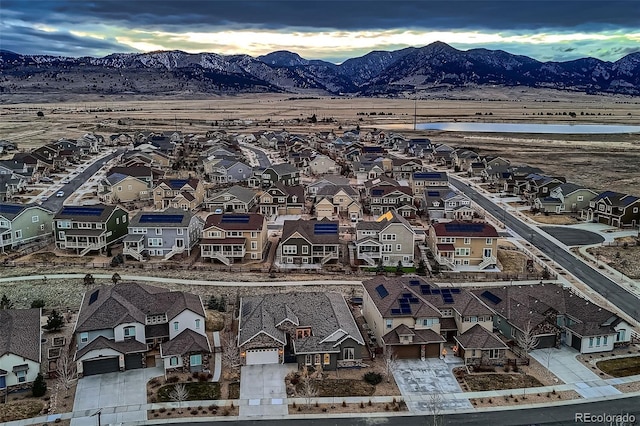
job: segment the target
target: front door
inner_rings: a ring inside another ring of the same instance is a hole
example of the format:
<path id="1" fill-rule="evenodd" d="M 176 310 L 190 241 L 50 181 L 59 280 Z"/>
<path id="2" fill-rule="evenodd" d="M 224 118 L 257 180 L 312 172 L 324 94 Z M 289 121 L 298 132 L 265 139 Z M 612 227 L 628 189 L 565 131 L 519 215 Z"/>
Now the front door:
<path id="1" fill-rule="evenodd" d="M 180 248 L 184 247 L 184 239 L 176 239 L 176 247 Z"/>
<path id="2" fill-rule="evenodd" d="M 488 248 L 485 248 L 484 251 L 484 258 L 487 258 L 492 256 L 492 249 Z"/>

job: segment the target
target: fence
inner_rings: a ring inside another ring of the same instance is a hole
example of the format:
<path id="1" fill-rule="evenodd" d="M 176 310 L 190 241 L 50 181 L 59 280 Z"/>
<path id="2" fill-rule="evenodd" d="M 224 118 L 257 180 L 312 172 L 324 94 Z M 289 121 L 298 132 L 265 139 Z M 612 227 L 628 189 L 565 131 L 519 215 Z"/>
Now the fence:
<path id="1" fill-rule="evenodd" d="M 506 365 L 509 365 L 514 367 L 524 365 L 528 366 L 530 364 L 530 360 L 527 356 L 526 358 L 507 358 L 506 361 Z"/>

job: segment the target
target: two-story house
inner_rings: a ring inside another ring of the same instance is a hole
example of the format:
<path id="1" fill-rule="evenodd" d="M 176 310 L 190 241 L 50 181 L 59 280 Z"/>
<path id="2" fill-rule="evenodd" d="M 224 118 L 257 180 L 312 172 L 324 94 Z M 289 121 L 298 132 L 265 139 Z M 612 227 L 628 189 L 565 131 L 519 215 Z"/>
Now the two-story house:
<path id="1" fill-rule="evenodd" d="M 0 247 L 3 252 L 31 241 L 50 236 L 52 232 L 52 225 L 54 213 L 43 207 L 33 204 L 16 204 L 2 203 L 0 206 Z"/>
<path id="2" fill-rule="evenodd" d="M 330 219 L 336 216 L 347 216 L 354 222 L 362 219 L 362 209 L 359 200 L 359 193 L 352 187 L 348 185 L 334 186 L 328 185 L 317 190 L 314 207 L 318 219 L 328 218 Z"/>
<path id="3" fill-rule="evenodd" d="M 258 171 L 261 179 L 261 188 L 268 188 L 277 183 L 280 183 L 287 186 L 295 186 L 300 184 L 300 170 L 294 166 L 288 163 L 282 163 L 278 164 L 275 164 Z"/>
<path id="4" fill-rule="evenodd" d="M 275 183 L 266 190 L 259 194 L 258 198 L 259 208 L 259 212 L 269 220 L 274 220 L 277 216 L 288 215 L 301 215 L 304 211 L 304 205 L 305 201 L 304 194 L 304 189 L 301 185 L 293 186 L 287 186 L 281 183 Z"/>
<path id="5" fill-rule="evenodd" d="M 96 204 L 88 206 L 64 206 L 53 218 L 56 247 L 60 249 L 72 249 L 82 256 L 92 251 L 104 252 L 107 247 L 127 236 L 128 212 L 117 206 L 113 205 Z"/>
<path id="6" fill-rule="evenodd" d="M 164 209 L 169 207 L 178 208 L 184 210 L 196 210 L 204 202 L 205 190 L 202 181 L 198 179 L 190 178 L 192 179 L 163 179 L 159 181 L 153 192 L 154 205 L 156 209 Z"/>
<path id="7" fill-rule="evenodd" d="M 370 188 L 370 196 L 367 200 L 369 205 L 369 210 L 373 216 L 378 216 L 394 209 L 397 213 L 406 218 L 415 216 L 417 211 L 414 201 L 413 195 L 410 187 L 402 186 L 380 186 Z"/>
<path id="8" fill-rule="evenodd" d="M 258 196 L 256 190 L 235 185 L 229 188 L 216 191 L 211 194 L 205 201 L 206 209 L 212 212 L 216 212 L 245 213 L 251 211 L 258 201 Z"/>
<path id="9" fill-rule="evenodd" d="M 0 396 L 6 397 L 8 392 L 31 388 L 35 379 L 40 372 L 42 359 L 41 348 L 41 309 L 4 309 L 0 310 L 0 360 Z"/>
<path id="10" fill-rule="evenodd" d="M 446 172 L 414 172 L 411 176 L 409 181 L 413 194 L 417 197 L 422 195 L 424 191 L 429 191 L 443 189 L 448 189 L 448 177 Z"/>
<path id="11" fill-rule="evenodd" d="M 209 176 L 212 182 L 217 183 L 232 183 L 243 182 L 250 178 L 253 174 L 253 169 L 249 166 L 237 160 L 229 159 L 221 159 L 221 160 L 210 166 L 211 172 Z"/>
<path id="12" fill-rule="evenodd" d="M 472 206 L 471 200 L 462 193 L 458 193 L 449 189 L 443 190 L 428 190 L 423 193 L 423 200 L 427 214 L 431 220 L 436 219 L 446 219 L 464 221 L 471 220 L 478 214 Z"/>
<path id="13" fill-rule="evenodd" d="M 413 173 L 418 172 L 423 172 L 424 168 L 421 160 L 417 159 L 412 159 L 392 158 L 392 177 L 397 180 L 409 180 Z"/>
<path id="14" fill-rule="evenodd" d="M 160 353 L 158 362 L 162 362 L 167 370 L 180 368 L 189 371 L 200 371 L 209 367 L 210 345 L 205 332 L 205 312 L 200 296 L 180 291 L 172 291 L 159 287 L 134 282 L 99 286 L 88 291 L 83 298 L 74 329 L 75 340 L 77 344 L 75 359 L 79 376 L 86 376 L 142 368 L 146 367 L 146 353 L 160 346 Z"/>
<path id="15" fill-rule="evenodd" d="M 356 226 L 356 232 L 355 253 L 356 259 L 370 266 L 375 266 L 381 262 L 386 266 L 397 266 L 400 261 L 403 266 L 412 266 L 414 260 L 415 232 L 406 219 L 394 211 L 388 211 L 376 221 L 361 221 Z"/>
<path id="16" fill-rule="evenodd" d="M 160 211 L 140 211 L 129 222 L 127 235 L 123 241 L 123 254 L 128 255 L 140 261 L 152 258 L 160 258 L 164 260 L 170 260 L 174 255 L 185 254 L 190 257 L 192 250 L 201 237 L 203 226 L 203 220 L 188 211 L 171 208 Z"/>
<path id="17" fill-rule="evenodd" d="M 549 196 L 552 190 L 566 182 L 565 177 L 555 177 L 534 173 L 527 176 L 525 185 L 521 192 L 524 199 L 532 203 L 537 198 Z"/>
<path id="18" fill-rule="evenodd" d="M 218 260 L 226 265 L 246 259 L 257 260 L 263 259 L 268 241 L 268 233 L 266 221 L 263 215 L 256 213 L 232 214 L 224 213 L 222 214 L 210 214 L 207 218 L 203 231 L 203 238 L 200 244 L 201 256 L 204 259 Z"/>
<path id="19" fill-rule="evenodd" d="M 446 223 L 435 223 L 430 226 L 427 239 L 428 245 L 435 259 L 441 267 L 454 271 L 477 271 L 490 270 L 495 271 L 497 267 L 497 240 L 499 236 L 496 230 L 492 225 L 482 222 L 476 223 L 454 221 Z"/>
<path id="20" fill-rule="evenodd" d="M 599 194 L 589 201 L 589 206 L 582 211 L 582 215 L 587 221 L 591 221 L 606 224 L 611 226 L 620 227 L 628 226 L 635 227 L 640 224 L 640 198 L 632 195 L 619 193 L 612 191 L 606 191 Z"/>
<path id="21" fill-rule="evenodd" d="M 342 294 L 331 292 L 296 292 L 292 293 L 276 293 L 242 297 L 240 303 L 238 341 L 243 364 L 248 365 L 275 364 L 296 361 L 299 367 L 308 366 L 325 370 L 335 370 L 341 367 L 352 367 L 358 364 L 366 352 L 364 340 Z"/>
<path id="22" fill-rule="evenodd" d="M 335 175 L 340 174 L 341 168 L 334 160 L 329 157 L 325 155 L 318 155 L 310 161 L 308 167 L 311 174 L 315 176 L 330 175 Z"/>
<path id="23" fill-rule="evenodd" d="M 537 197 L 534 201 L 534 206 L 538 211 L 553 213 L 575 213 L 580 212 L 589 206 L 589 202 L 598 195 L 595 191 L 576 184 L 567 182 L 560 185 L 552 189 L 548 195 L 543 197 Z"/>
<path id="24" fill-rule="evenodd" d="M 148 183 L 136 177 L 118 173 L 113 173 L 98 182 L 98 196 L 101 201 L 108 203 L 128 202 L 140 200 L 148 200 L 151 196 L 152 190 Z"/>
<path id="25" fill-rule="evenodd" d="M 339 222 L 325 219 L 319 221 L 298 219 L 300 220 L 284 220 L 281 240 L 277 248 L 276 261 L 280 267 L 296 267 L 307 268 L 320 267 L 329 262 L 338 261 L 340 252 Z"/>

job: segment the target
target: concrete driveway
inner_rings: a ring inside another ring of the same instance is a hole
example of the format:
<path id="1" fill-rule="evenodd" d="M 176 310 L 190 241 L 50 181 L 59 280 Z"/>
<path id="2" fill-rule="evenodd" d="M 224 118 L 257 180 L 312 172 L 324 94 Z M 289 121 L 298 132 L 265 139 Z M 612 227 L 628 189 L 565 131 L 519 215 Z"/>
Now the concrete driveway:
<path id="1" fill-rule="evenodd" d="M 239 416 L 254 417 L 288 415 L 288 408 L 284 401 L 287 396 L 286 393 L 285 378 L 288 373 L 295 370 L 298 365 L 268 364 L 263 365 L 257 365 L 243 366 L 241 370 L 240 393 L 240 398 L 248 400 L 247 405 L 240 405 Z"/>
<path id="2" fill-rule="evenodd" d="M 164 372 L 160 366 L 153 368 L 147 368 L 90 376 L 79 379 L 74 402 L 73 411 L 86 411 L 84 417 L 76 417 L 71 420 L 71 426 L 94 426 L 98 423 L 96 417 L 90 417 L 100 409 L 111 407 L 120 407 L 114 414 L 101 414 L 101 425 L 113 424 L 147 420 L 146 408 L 139 406 L 147 403 L 146 385 L 147 381 L 154 377 L 162 376 Z"/>
<path id="3" fill-rule="evenodd" d="M 593 232 L 589 230 L 571 227 L 553 226 L 543 226 L 539 228 L 549 234 L 566 245 L 569 246 L 597 244 L 605 241 L 605 238 L 597 232 Z"/>
<path id="4" fill-rule="evenodd" d="M 571 347 L 563 346 L 559 349 L 554 348 L 534 350 L 529 354 L 535 359 L 544 367 L 547 368 L 562 381 L 568 384 L 574 384 L 578 393 L 584 398 L 590 398 L 614 395 L 622 393 L 612 386 L 608 384 L 600 377 L 590 369 L 575 358 L 579 353 Z"/>
<path id="5" fill-rule="evenodd" d="M 437 358 L 428 358 L 424 360 L 414 359 L 398 360 L 393 373 L 394 377 L 407 406 L 412 413 L 432 413 L 430 394 L 441 394 L 440 410 L 451 410 L 473 408 L 468 399 L 454 399 L 451 394 L 462 393 L 461 389 L 451 370 L 462 363 L 449 363 Z"/>

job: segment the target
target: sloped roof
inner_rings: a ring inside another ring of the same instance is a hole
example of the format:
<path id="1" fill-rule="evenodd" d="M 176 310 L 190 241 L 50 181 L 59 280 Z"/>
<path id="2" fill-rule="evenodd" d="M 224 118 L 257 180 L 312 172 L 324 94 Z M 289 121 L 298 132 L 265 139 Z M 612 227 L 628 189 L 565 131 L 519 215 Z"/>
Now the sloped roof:
<path id="1" fill-rule="evenodd" d="M 446 223 L 437 223 L 432 225 L 432 228 L 437 236 L 466 237 L 472 238 L 476 237 L 489 238 L 496 238 L 499 236 L 495 228 L 490 224 L 482 222 L 480 223 L 476 222 L 472 223 L 466 222 L 453 221 Z"/>
<path id="2" fill-rule="evenodd" d="M 508 346 L 499 338 L 493 333 L 487 330 L 479 324 L 476 324 L 461 335 L 454 337 L 461 347 L 466 350 L 471 349 L 479 349 L 483 350 L 496 349 L 508 349 Z"/>
<path id="3" fill-rule="evenodd" d="M 228 194 L 234 197 L 243 202 L 247 203 L 256 197 L 256 191 L 251 189 L 236 185 L 231 187 L 217 192 L 213 194 L 210 198 L 215 198 L 223 195 Z"/>
<path id="4" fill-rule="evenodd" d="M 161 344 L 161 356 L 163 357 L 187 354 L 193 352 L 211 352 L 210 343 L 206 335 L 203 335 L 190 329 L 186 329 L 169 341 Z"/>
<path id="5" fill-rule="evenodd" d="M 76 360 L 93 350 L 107 349 L 111 349 L 123 354 L 141 352 L 145 352 L 148 350 L 147 345 L 134 339 L 127 339 L 123 341 L 115 341 L 102 336 L 98 336 L 81 349 L 76 352 L 75 357 Z"/>
<path id="6" fill-rule="evenodd" d="M 188 226 L 194 216 L 191 212 L 180 209 L 172 208 L 168 208 L 162 211 L 140 211 L 130 220 L 129 227 L 184 227 Z"/>
<path id="7" fill-rule="evenodd" d="M 319 221 L 315 220 L 306 220 L 302 219 L 294 220 L 285 220 L 283 226 L 281 241 L 282 244 L 288 240 L 293 234 L 297 232 L 305 239 L 314 244 L 339 244 L 339 233 L 331 234 L 314 234 L 315 224 L 328 224 L 332 223 L 339 227 L 339 222 L 325 218 Z"/>
<path id="8" fill-rule="evenodd" d="M 13 354 L 37 362 L 41 362 L 40 329 L 40 309 L 4 309 L 0 311 L 0 340 L 0 357 L 6 354 Z"/>
<path id="9" fill-rule="evenodd" d="M 413 342 L 410 344 L 420 344 L 441 343 L 446 341 L 442 336 L 430 329 L 411 329 L 405 325 L 402 324 L 384 335 L 382 339 L 385 345 L 402 345 L 403 343 L 399 336 L 408 335 L 413 336 Z"/>

